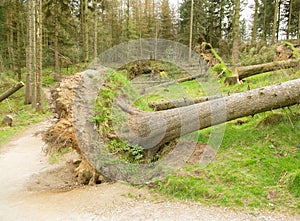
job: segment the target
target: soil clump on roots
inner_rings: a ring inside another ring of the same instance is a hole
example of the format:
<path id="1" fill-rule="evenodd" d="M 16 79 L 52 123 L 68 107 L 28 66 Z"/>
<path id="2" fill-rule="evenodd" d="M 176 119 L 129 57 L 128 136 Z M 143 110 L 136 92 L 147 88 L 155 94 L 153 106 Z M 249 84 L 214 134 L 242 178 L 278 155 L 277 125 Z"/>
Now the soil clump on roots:
<path id="1" fill-rule="evenodd" d="M 51 89 L 51 97 L 50 106 L 54 114 L 55 121 L 52 126 L 48 129 L 42 134 L 43 140 L 47 145 L 44 150 L 48 156 L 50 155 L 61 152 L 66 149 L 71 147 L 73 149 L 79 154 L 80 158 L 79 163 L 72 170 L 74 175 L 77 179 L 78 184 L 88 185 L 97 184 L 109 181 L 96 171 L 88 162 L 84 157 L 78 145 L 74 131 L 73 124 L 72 111 L 72 107 L 74 95 L 74 91 L 75 91 L 81 78 L 81 74 L 76 74 L 76 75 L 68 77 L 59 82 L 55 87 Z"/>

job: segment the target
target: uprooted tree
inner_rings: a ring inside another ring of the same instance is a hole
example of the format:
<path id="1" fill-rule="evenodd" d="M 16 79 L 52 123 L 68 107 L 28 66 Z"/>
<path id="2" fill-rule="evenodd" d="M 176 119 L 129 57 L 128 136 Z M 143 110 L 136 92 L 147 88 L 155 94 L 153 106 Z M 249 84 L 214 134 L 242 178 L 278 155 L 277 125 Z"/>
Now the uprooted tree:
<path id="1" fill-rule="evenodd" d="M 148 156 L 153 156 L 164 144 L 173 140 L 185 134 L 242 117 L 256 114 L 262 112 L 293 105 L 297 103 L 300 99 L 300 79 L 261 88 L 220 98 L 216 97 L 212 100 L 197 104 L 189 104 L 185 106 L 162 111 L 152 112 L 146 112 L 133 107 L 123 99 L 117 98 L 115 102 L 120 109 L 127 117 L 127 121 L 122 124 L 122 128 L 116 133 L 120 139 L 126 140 L 133 145 L 139 145 L 144 148 Z M 47 142 L 50 143 L 54 141 L 58 144 L 65 144 L 69 147 L 72 142 L 77 152 L 87 160 L 91 166 L 101 173 L 103 168 L 99 168 L 95 160 L 96 156 L 100 154 L 97 144 L 102 142 L 91 118 L 94 114 L 95 99 L 98 95 L 99 87 L 106 83 L 97 80 L 97 76 L 102 75 L 106 69 L 102 69 L 94 75 L 87 73 L 76 75 L 75 80 L 69 79 L 60 83 L 60 88 L 54 90 L 54 95 L 58 96 L 60 93 L 62 97 L 55 97 L 56 105 L 59 121 L 48 130 L 51 136 Z M 73 84 L 65 83 L 73 80 Z"/>
<path id="2" fill-rule="evenodd" d="M 300 99 L 300 79 L 293 81 L 232 95 L 225 97 L 207 97 L 205 102 L 196 104 L 189 102 L 177 105 L 171 109 L 154 112 L 147 112 L 134 108 L 123 96 L 114 98 L 114 108 L 118 108 L 116 113 L 126 117 L 114 129 L 117 133 L 108 135 L 116 135 L 118 139 L 127 141 L 132 147 L 141 146 L 150 158 L 165 144 L 183 135 L 205 128 L 238 118 L 262 112 L 296 104 Z M 100 164 L 107 158 L 100 158 L 106 150 L 106 140 L 111 137 L 101 136 L 101 131 L 96 130 L 97 126 L 93 121 L 95 114 L 95 100 L 98 96 L 99 88 L 106 84 L 107 70 L 99 65 L 106 66 L 116 69 L 122 64 L 141 59 L 149 59 L 149 54 L 153 50 L 152 46 L 158 43 L 155 41 L 139 41 L 132 44 L 126 44 L 102 54 L 91 66 L 95 71 L 88 71 L 77 76 L 73 80 L 75 84 L 69 85 L 70 79 L 60 83 L 62 89 L 58 88 L 54 94 L 62 97 L 54 97 L 58 114 L 58 122 L 49 131 L 47 138 L 49 143 L 53 142 L 57 145 L 67 147 L 72 143 L 79 154 L 88 161 L 91 166 L 104 175 L 113 173 L 115 179 L 124 179 L 118 175 L 128 164 L 124 164 L 116 168 L 116 162 L 107 161 L 107 164 Z M 170 56 L 171 62 L 186 70 L 197 65 L 196 75 L 206 70 L 199 60 L 199 55 L 193 56 L 194 60 L 187 62 L 185 48 L 177 44 L 169 44 L 171 42 L 163 42 L 162 46 L 156 49 L 162 49 L 155 57 L 163 61 L 170 62 L 169 58 L 165 58 L 165 51 L 167 44 L 177 56 Z M 135 168 L 130 168 L 124 173 L 134 170 L 143 173 Z M 185 152 L 186 146 L 180 146 L 180 151 Z M 128 52 L 127 57 L 119 53 L 124 51 Z M 145 50 L 139 50 L 138 44 Z"/>
<path id="3" fill-rule="evenodd" d="M 205 128 L 242 117 L 252 115 L 263 112 L 296 104 L 300 99 L 300 79 L 241 93 L 233 94 L 229 96 L 197 104 L 156 112 L 147 112 L 134 108 L 122 100 L 117 101 L 118 105 L 127 115 L 127 122 L 118 133 L 119 138 L 126 139 L 131 145 L 138 145 L 144 148 L 147 152 L 148 156 L 152 156 L 164 144 L 183 135 Z M 87 106 L 93 103 L 90 95 L 94 88 L 97 89 L 94 84 L 95 80 L 91 80 L 91 76 L 82 75 L 81 85 L 85 85 L 76 93 L 77 98 L 76 102 L 84 102 Z M 82 122 L 79 124 L 77 123 L 83 119 L 88 119 L 90 114 L 90 107 L 79 106 L 75 104 L 78 108 L 75 117 L 75 126 L 81 126 L 77 129 L 81 131 L 91 122 Z M 85 140 L 78 136 L 76 137 L 83 142 L 79 142 L 79 146 L 82 152 L 86 153 L 85 146 L 88 150 L 90 161 L 94 157 L 91 150 L 87 145 Z M 90 133 L 85 131 L 89 136 L 91 136 Z M 82 133 L 77 134 L 81 137 Z M 97 95 L 97 90 L 94 94 Z"/>

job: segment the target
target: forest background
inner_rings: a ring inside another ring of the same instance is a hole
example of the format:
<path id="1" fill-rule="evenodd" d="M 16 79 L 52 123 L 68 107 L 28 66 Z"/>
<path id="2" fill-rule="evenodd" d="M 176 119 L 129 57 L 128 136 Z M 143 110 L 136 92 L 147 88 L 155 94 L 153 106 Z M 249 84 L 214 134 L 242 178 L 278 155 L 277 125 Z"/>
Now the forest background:
<path id="1" fill-rule="evenodd" d="M 62 67 L 69 67 L 81 63 L 87 63 L 95 58 L 101 53 L 114 46 L 126 41 L 147 38 L 161 38 L 180 42 L 192 48 L 203 42 L 209 42 L 227 62 L 236 65 L 240 63 L 240 52 L 254 48 L 261 48 L 280 40 L 293 39 L 300 39 L 300 0 L 256 0 L 252 1 L 238 0 L 184 0 L 180 1 L 158 0 L 26 0 L 3 0 L 0 4 L 0 72 L 11 70 L 20 81 L 26 74 L 26 82 L 35 85 L 26 87 L 26 103 L 38 103 L 31 100 L 40 100 L 42 71 L 43 67 L 53 67 L 55 80 L 59 79 Z"/>

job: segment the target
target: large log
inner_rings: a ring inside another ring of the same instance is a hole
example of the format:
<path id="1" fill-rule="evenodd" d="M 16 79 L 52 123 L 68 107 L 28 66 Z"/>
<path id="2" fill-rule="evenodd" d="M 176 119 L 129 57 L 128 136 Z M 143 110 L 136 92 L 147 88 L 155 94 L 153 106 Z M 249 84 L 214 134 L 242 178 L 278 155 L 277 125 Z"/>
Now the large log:
<path id="1" fill-rule="evenodd" d="M 191 105 L 208 101 L 216 99 L 221 98 L 224 96 L 222 95 L 213 95 L 211 96 L 206 96 L 194 98 L 184 98 L 173 100 L 169 100 L 154 102 L 150 102 L 148 103 L 149 107 L 153 108 L 155 111 L 159 111 L 171 109 L 186 106 Z"/>
<path id="2" fill-rule="evenodd" d="M 258 113 L 296 104 L 300 99 L 300 79 L 245 92 L 236 94 L 231 94 L 230 96 L 188 106 L 162 111 L 150 113 L 141 111 L 133 108 L 125 103 L 119 103 L 125 113 L 127 113 L 129 121 L 126 129 L 126 125 L 121 125 L 123 128 L 122 133 L 118 133 L 119 137 L 127 140 L 134 144 L 138 144 L 148 151 L 148 156 L 153 155 L 163 144 L 185 134 L 242 117 L 252 115 Z M 115 179 L 127 180 L 127 174 L 124 179 L 123 175 L 118 176 L 121 169 L 127 165 L 120 165 L 110 161 L 106 158 L 109 154 L 103 144 L 103 142 L 90 119 L 94 114 L 94 104 L 99 88 L 104 82 L 101 77 L 106 72 L 104 68 L 93 76 L 84 73 L 75 93 L 73 107 L 73 120 L 74 128 L 80 151 L 90 164 L 100 172 Z M 119 165 L 116 171 L 116 165 Z"/>
<path id="3" fill-rule="evenodd" d="M 284 69 L 292 68 L 300 66 L 300 59 L 289 59 L 291 60 L 277 61 L 269 63 L 261 64 L 257 65 L 245 66 L 236 68 L 237 74 L 238 74 L 238 78 L 241 80 L 245 78 L 259 74 L 277 70 Z"/>
<path id="4" fill-rule="evenodd" d="M 18 83 L 13 87 L 2 94 L 0 96 L 0 102 L 1 102 L 16 92 L 24 86 L 24 84 L 22 81 Z"/>
<path id="5" fill-rule="evenodd" d="M 284 83 L 248 91 L 241 93 L 233 94 L 229 96 L 201 103 L 183 107 L 167 110 L 149 113 L 132 109 L 129 111 L 123 108 L 123 111 L 127 111 L 129 115 L 129 120 L 128 127 L 124 129 L 121 137 L 132 144 L 141 146 L 149 151 L 151 155 L 157 151 L 162 145 L 174 139 L 192 132 L 242 117 L 297 104 L 300 99 L 300 79 Z"/>

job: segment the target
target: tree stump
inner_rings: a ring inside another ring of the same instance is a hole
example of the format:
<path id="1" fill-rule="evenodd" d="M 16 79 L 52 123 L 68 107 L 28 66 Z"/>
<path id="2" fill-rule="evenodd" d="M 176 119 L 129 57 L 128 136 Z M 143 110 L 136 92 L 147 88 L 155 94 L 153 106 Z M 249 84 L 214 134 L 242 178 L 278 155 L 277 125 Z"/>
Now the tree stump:
<path id="1" fill-rule="evenodd" d="M 14 118 L 10 115 L 6 115 L 3 119 L 1 124 L 4 126 L 8 126 L 12 127 L 13 119 Z"/>

